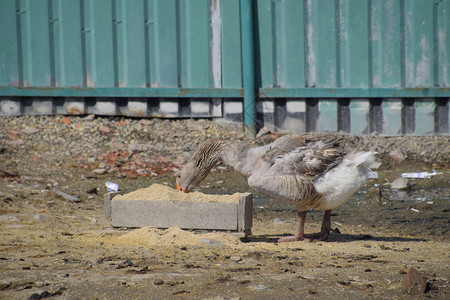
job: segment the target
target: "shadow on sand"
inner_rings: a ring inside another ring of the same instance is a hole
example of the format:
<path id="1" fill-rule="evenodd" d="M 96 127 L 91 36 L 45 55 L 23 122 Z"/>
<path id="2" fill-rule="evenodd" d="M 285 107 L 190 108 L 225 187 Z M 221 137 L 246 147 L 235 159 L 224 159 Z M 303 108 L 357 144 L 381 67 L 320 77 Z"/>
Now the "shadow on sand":
<path id="1" fill-rule="evenodd" d="M 428 240 L 421 238 L 398 237 L 392 236 L 375 236 L 369 235 L 347 234 L 338 234 L 332 232 L 326 242 L 347 242 L 367 240 L 367 241 L 388 242 L 425 242 Z M 266 243 L 277 243 L 278 239 L 283 236 L 288 236 L 286 235 L 253 235 L 241 240 L 245 243 L 259 243 L 257 242 Z M 307 243 L 322 242 L 315 240 L 307 240 L 309 239 L 303 241 Z"/>

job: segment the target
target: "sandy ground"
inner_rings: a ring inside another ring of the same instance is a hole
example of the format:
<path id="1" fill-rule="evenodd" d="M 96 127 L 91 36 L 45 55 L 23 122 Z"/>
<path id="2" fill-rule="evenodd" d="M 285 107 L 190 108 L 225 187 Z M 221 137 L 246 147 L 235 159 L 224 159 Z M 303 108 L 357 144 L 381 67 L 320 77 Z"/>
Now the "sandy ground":
<path id="1" fill-rule="evenodd" d="M 79 203 L 70 202 L 44 188 L 40 181 L 1 181 L 2 188 L 14 190 L 18 199 L 2 199 L 0 222 L 0 299 L 26 299 L 30 297 L 49 296 L 66 299 L 166 299 L 171 298 L 208 299 L 290 299 L 294 298 L 343 299 L 403 299 L 407 297 L 402 282 L 409 268 L 414 268 L 429 280 L 427 293 L 410 297 L 445 299 L 450 291 L 448 200 L 440 195 L 433 197 L 437 192 L 417 189 L 411 197 L 425 196 L 429 202 L 412 202 L 381 200 L 370 190 L 335 210 L 332 217 L 333 226 L 342 233 L 333 232 L 328 242 L 298 242 L 279 245 L 275 240 L 282 235 L 292 233 L 295 225 L 295 211 L 288 205 L 255 200 L 253 235 L 244 242 L 226 233 L 189 232 L 175 227 L 167 230 L 148 228 L 133 230 L 112 230 L 103 226 L 103 197 L 101 193 Z M 227 171 L 215 170 L 205 181 L 204 190 L 211 192 L 219 188 L 217 183 L 237 176 Z M 308 214 L 307 227 L 308 232 L 319 231 L 322 213 L 313 211 Z M 125 179 L 119 183 L 132 191 L 132 185 L 146 186 L 150 181 Z M 87 179 L 80 181 L 85 189 L 100 183 L 95 179 Z M 243 179 L 234 184 L 236 190 L 247 189 Z M 156 181 L 173 184 L 172 176 L 160 178 Z M 389 177 L 389 172 L 380 171 L 380 178 Z"/>
<path id="2" fill-rule="evenodd" d="M 448 299 L 450 294 L 449 184 L 450 180 L 448 137 L 406 138 L 386 139 L 374 136 L 356 139 L 354 144 L 373 145 L 380 153 L 383 163 L 379 170 L 379 179 L 368 183 L 367 187 L 332 213 L 332 225 L 335 230 L 327 242 L 312 242 L 304 241 L 287 244 L 275 243 L 280 236 L 293 233 L 297 215 L 293 207 L 254 194 L 253 235 L 242 241 L 227 233 L 185 231 L 175 227 L 167 230 L 148 228 L 134 230 L 105 228 L 104 223 L 104 205 L 105 181 L 115 181 L 125 193 L 157 183 L 174 186 L 174 177 L 171 171 L 179 155 L 188 156 L 200 139 L 218 136 L 241 136 L 219 130 L 212 122 L 175 122 L 80 118 L 24 117 L 3 119 L 0 125 L 0 299 L 36 299 L 50 297 L 54 299 L 354 299 Z M 215 168 L 199 188 L 202 193 L 217 194 L 251 191 L 241 176 L 220 166 Z M 407 171 L 430 171 L 433 166 L 441 173 L 432 179 L 416 180 L 409 193 L 393 191 L 388 184 Z M 403 281 L 411 267 L 427 279 L 427 293 L 406 295 Z M 307 220 L 307 233 L 319 231 L 323 212 L 310 211 Z M 388 152 L 397 147 L 408 157 L 399 163 L 389 158 Z M 56 192 L 62 191 L 77 197 L 77 201 L 68 200 Z M 160 133 L 173 130 L 169 140 L 162 139 Z M 184 127 L 189 132 L 179 134 Z"/>

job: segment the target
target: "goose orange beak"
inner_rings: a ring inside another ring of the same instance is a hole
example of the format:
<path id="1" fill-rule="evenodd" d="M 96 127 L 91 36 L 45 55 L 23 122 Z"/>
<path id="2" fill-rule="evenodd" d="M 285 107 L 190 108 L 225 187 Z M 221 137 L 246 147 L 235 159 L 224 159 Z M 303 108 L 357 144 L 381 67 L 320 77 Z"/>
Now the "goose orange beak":
<path id="1" fill-rule="evenodd" d="M 186 190 L 182 188 L 182 187 L 177 184 L 179 183 L 176 183 L 176 189 L 179 191 L 185 192 L 186 194 Z"/>

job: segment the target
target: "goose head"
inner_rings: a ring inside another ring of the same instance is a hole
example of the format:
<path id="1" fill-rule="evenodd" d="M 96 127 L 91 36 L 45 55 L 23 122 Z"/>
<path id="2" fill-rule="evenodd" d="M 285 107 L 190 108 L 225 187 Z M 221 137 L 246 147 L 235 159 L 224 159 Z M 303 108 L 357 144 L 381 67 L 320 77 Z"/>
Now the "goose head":
<path id="1" fill-rule="evenodd" d="M 221 158 L 222 151 L 225 145 L 225 141 L 214 139 L 207 141 L 200 145 L 200 146 L 187 163 L 176 176 L 176 187 L 178 191 L 188 192 L 192 191 L 200 182 L 204 180 L 210 171 Z"/>

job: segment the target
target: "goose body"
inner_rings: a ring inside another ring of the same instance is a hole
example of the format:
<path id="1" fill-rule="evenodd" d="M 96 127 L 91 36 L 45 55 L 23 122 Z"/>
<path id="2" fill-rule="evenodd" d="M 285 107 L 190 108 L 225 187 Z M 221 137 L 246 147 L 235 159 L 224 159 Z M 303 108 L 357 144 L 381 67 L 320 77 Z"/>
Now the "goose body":
<path id="1" fill-rule="evenodd" d="M 295 236 L 281 238 L 278 242 L 287 242 L 305 239 L 304 226 L 306 215 L 306 211 L 308 207 L 325 211 L 321 233 L 307 238 L 327 239 L 331 228 L 330 216 L 331 210 L 345 203 L 361 186 L 367 179 L 368 168 L 374 161 L 374 151 L 344 153 L 339 140 L 326 138 L 320 139 L 314 138 L 307 135 L 286 135 L 276 140 L 270 144 L 258 147 L 250 147 L 246 142 L 236 142 L 214 139 L 203 142 L 177 176 L 177 189 L 188 192 L 197 186 L 207 175 L 211 169 L 218 161 L 222 161 L 247 177 L 249 186 L 259 192 L 279 201 L 290 203 L 297 206 L 299 219 Z"/>

